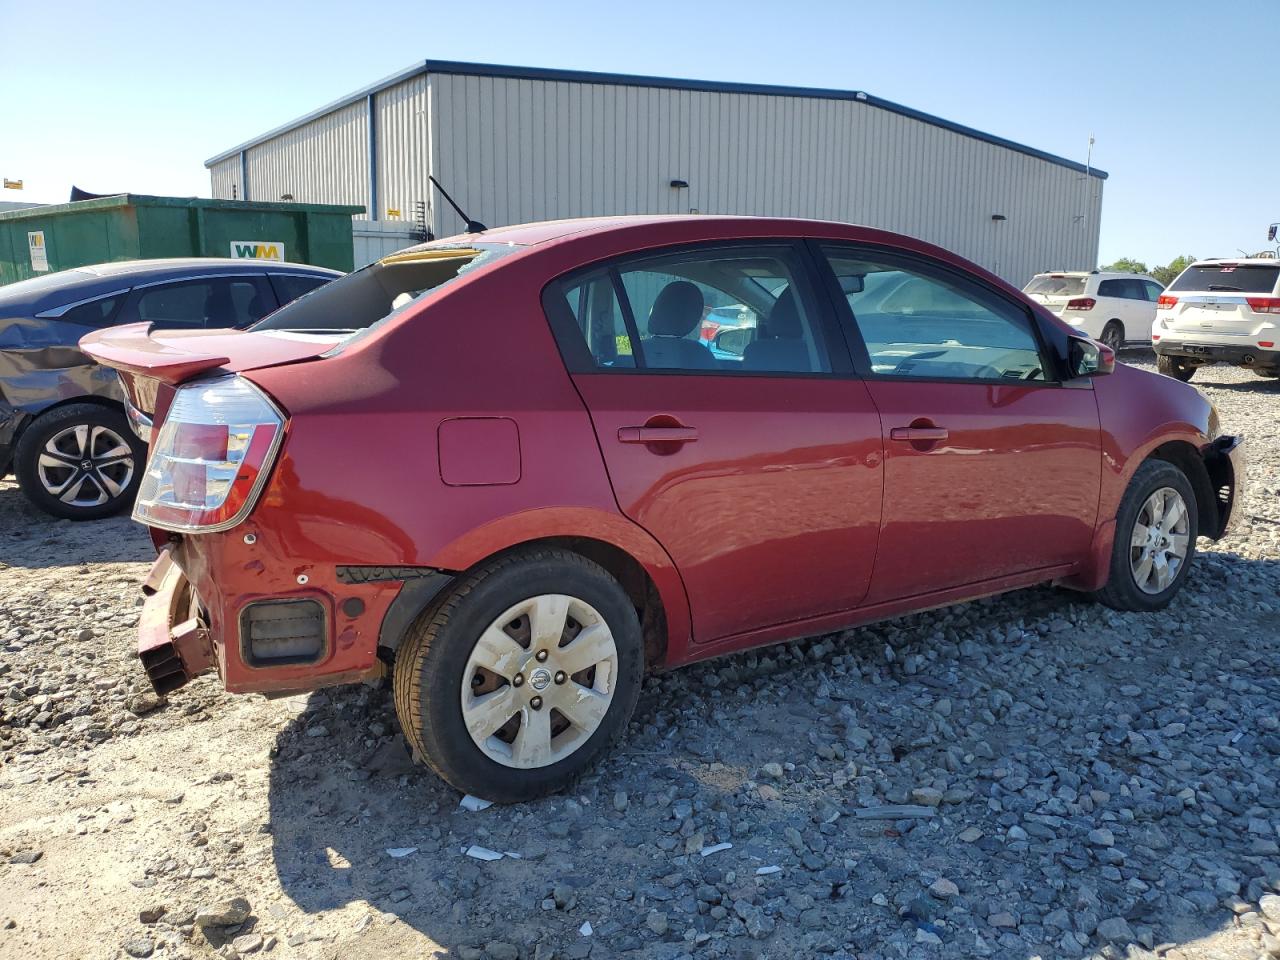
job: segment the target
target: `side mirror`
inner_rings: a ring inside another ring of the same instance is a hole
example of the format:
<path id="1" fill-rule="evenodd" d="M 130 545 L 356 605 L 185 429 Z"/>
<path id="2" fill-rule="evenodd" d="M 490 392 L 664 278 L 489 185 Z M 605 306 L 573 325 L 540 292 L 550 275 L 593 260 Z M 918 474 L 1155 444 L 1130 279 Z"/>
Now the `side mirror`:
<path id="1" fill-rule="evenodd" d="M 1274 223 L 1269 226 L 1267 237 L 1269 242 L 1274 242 L 1277 237 L 1277 231 L 1280 230 L 1280 223 Z"/>
<path id="2" fill-rule="evenodd" d="M 754 340 L 755 329 L 750 327 L 738 327 L 720 331 L 715 337 L 714 345 L 717 350 L 739 357 L 744 355 L 746 346 Z"/>
<path id="3" fill-rule="evenodd" d="M 1115 352 L 1109 347 L 1096 341 L 1082 337 L 1071 337 L 1069 343 L 1069 362 L 1071 375 L 1078 378 L 1110 374 L 1114 372 L 1116 360 Z"/>

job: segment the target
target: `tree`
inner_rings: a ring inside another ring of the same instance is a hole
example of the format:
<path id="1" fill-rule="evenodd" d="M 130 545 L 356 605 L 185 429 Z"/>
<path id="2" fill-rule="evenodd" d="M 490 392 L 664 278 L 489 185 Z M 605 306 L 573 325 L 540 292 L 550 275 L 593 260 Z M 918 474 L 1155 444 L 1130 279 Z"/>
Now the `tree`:
<path id="1" fill-rule="evenodd" d="M 1105 272 L 1111 272 L 1141 274 L 1146 274 L 1148 271 L 1146 264 L 1123 256 L 1113 263 L 1102 267 L 1101 270 Z"/>
<path id="2" fill-rule="evenodd" d="M 1194 255 L 1182 255 L 1171 261 L 1167 266 L 1157 267 L 1151 271 L 1151 275 L 1166 287 L 1187 267 L 1197 259 Z"/>

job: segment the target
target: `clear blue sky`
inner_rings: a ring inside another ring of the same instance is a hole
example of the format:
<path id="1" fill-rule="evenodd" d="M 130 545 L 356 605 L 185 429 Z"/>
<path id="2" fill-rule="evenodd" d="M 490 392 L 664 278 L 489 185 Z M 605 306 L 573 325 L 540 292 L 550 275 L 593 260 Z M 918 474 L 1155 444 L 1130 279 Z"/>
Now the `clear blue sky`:
<path id="1" fill-rule="evenodd" d="M 1111 174 L 1104 187 L 1101 262 L 1127 254 L 1155 265 L 1187 252 L 1201 257 L 1264 249 L 1266 224 L 1279 218 L 1280 109 L 1272 96 L 1280 80 L 1280 3 L 1207 4 L 1185 0 L 1051 3 L 1040 0 L 945 0 L 912 2 L 711 0 L 567 0 L 444 2 L 183 3 L 0 0 L 0 175 L 26 181 L 24 192 L 0 191 L 0 199 L 64 202 L 72 182 L 88 190 L 208 196 L 209 182 L 203 159 L 421 59 L 434 58 L 861 90 L 1082 162 L 1090 133 L 1096 137 L 1093 163 Z"/>

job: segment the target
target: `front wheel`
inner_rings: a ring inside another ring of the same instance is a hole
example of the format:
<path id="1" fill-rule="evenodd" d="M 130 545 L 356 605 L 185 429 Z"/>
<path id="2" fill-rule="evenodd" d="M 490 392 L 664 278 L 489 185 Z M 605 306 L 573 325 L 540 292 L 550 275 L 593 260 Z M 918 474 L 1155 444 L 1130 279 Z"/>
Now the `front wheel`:
<path id="1" fill-rule="evenodd" d="M 1189 382 L 1195 373 L 1196 367 L 1180 357 L 1160 355 L 1157 359 L 1157 368 L 1160 373 L 1183 382 Z"/>
<path id="2" fill-rule="evenodd" d="M 91 520 L 109 516 L 132 506 L 146 461 L 147 447 L 131 431 L 122 412 L 98 404 L 78 403 L 60 407 L 35 419 L 22 434 L 15 452 L 14 472 L 22 491 L 35 506 L 57 517 L 74 520 Z"/>
<path id="3" fill-rule="evenodd" d="M 571 786 L 624 731 L 638 700 L 643 666 L 643 646 L 637 613 L 620 585 L 600 566 L 572 552 L 544 549 L 517 552 L 490 562 L 467 576 L 415 624 L 397 654 L 393 685 L 397 713 L 409 743 L 442 778 L 461 791 L 499 802 L 524 802 Z"/>
<path id="4" fill-rule="evenodd" d="M 1152 460 L 1140 465 L 1123 497 L 1118 511 L 1108 582 L 1095 595 L 1099 601 L 1117 610 L 1147 612 L 1162 609 L 1173 599 L 1188 575 L 1194 558 L 1198 526 L 1198 509 L 1194 491 L 1185 474 L 1170 462 Z"/>

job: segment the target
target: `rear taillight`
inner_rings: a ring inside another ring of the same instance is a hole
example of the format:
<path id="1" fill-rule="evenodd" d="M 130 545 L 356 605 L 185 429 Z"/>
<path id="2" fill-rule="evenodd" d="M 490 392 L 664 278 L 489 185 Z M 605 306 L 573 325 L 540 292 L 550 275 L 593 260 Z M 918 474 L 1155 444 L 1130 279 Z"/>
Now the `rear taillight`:
<path id="1" fill-rule="evenodd" d="M 1166 295 L 1159 295 L 1157 302 L 1157 309 L 1170 309 L 1176 305 L 1178 301 L 1177 297 Z"/>
<path id="2" fill-rule="evenodd" d="M 247 515 L 263 483 L 283 433 L 284 419 L 264 394 L 242 377 L 232 376 L 181 386 L 176 392 L 167 416 L 156 435 L 134 509 L 133 518 L 147 525 L 175 531 L 211 532 L 232 527 Z"/>
<path id="3" fill-rule="evenodd" d="M 1274 297 L 1248 297 L 1246 299 L 1249 306 L 1255 313 L 1274 314 L 1280 314 L 1280 298 Z"/>
<path id="4" fill-rule="evenodd" d="M 1096 299 L 1089 297 L 1070 299 L 1065 306 L 1065 310 L 1090 310 L 1094 308 L 1096 304 Z"/>

